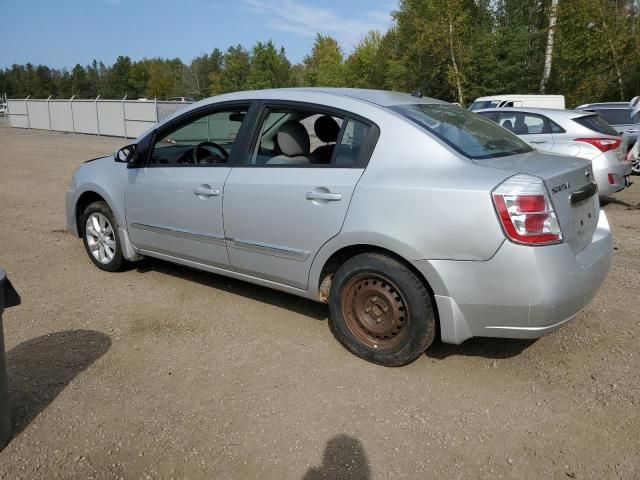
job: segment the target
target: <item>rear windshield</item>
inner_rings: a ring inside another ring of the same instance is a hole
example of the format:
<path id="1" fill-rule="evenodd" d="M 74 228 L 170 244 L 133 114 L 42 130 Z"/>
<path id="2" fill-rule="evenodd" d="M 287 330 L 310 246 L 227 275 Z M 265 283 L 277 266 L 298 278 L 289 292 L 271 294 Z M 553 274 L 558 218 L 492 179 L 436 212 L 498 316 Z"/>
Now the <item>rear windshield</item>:
<path id="1" fill-rule="evenodd" d="M 633 123 L 630 116 L 630 109 L 625 108 L 623 109 L 598 109 L 597 112 L 605 121 L 611 125 L 627 125 Z"/>
<path id="2" fill-rule="evenodd" d="M 532 151 L 531 147 L 512 133 L 493 122 L 481 116 L 467 111 L 457 106 L 444 104 L 417 104 L 413 105 L 397 105 L 390 108 L 435 135 L 461 154 L 472 159 L 483 159 L 515 155 Z"/>
<path id="3" fill-rule="evenodd" d="M 613 128 L 610 124 L 605 121 L 598 115 L 590 115 L 572 119 L 573 121 L 595 132 L 600 133 L 605 135 L 609 135 L 616 136 L 621 134 Z"/>
<path id="4" fill-rule="evenodd" d="M 500 102 L 500 100 L 488 100 L 484 101 L 476 101 L 471 104 L 468 108 L 469 111 L 473 111 L 488 108 L 496 107 Z"/>

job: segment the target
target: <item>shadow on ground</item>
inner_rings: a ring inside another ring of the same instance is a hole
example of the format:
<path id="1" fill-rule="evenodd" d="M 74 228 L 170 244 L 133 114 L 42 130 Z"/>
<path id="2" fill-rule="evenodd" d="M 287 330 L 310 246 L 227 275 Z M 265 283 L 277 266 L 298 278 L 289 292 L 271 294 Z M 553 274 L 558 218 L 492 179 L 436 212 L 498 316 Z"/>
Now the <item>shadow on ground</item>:
<path id="1" fill-rule="evenodd" d="M 441 360 L 451 356 L 458 356 L 481 357 L 491 359 L 502 359 L 511 358 L 519 355 L 537 340 L 510 339 L 494 338 L 472 338 L 459 345 L 445 344 L 438 340 L 425 352 L 428 357 Z"/>
<path id="2" fill-rule="evenodd" d="M 626 210 L 635 210 L 640 209 L 640 203 L 635 205 L 621 200 L 613 197 L 604 196 L 600 198 L 600 202 L 602 206 L 606 206 L 610 204 L 620 205 L 628 208 Z"/>
<path id="3" fill-rule="evenodd" d="M 158 259 L 146 258 L 137 269 L 138 272 L 143 273 L 154 271 L 200 284 L 209 287 L 242 296 L 261 302 L 280 307 L 317 320 L 326 320 L 328 316 L 328 309 L 326 305 L 266 287 L 262 287 L 251 283 L 198 270 L 164 261 Z"/>
<path id="4" fill-rule="evenodd" d="M 18 345 L 7 353 L 8 384 L 13 426 L 12 438 L 14 438 L 28 426 L 62 391 L 69 383 L 109 350 L 112 341 L 106 334 L 89 330 L 67 330 L 46 335 L 29 340 Z"/>
<path id="5" fill-rule="evenodd" d="M 323 454 L 322 466 L 309 468 L 302 480 L 346 479 L 357 480 L 367 480 L 371 478 L 371 472 L 368 459 L 365 451 L 360 441 L 357 439 L 347 435 L 338 435 L 328 441 Z"/>

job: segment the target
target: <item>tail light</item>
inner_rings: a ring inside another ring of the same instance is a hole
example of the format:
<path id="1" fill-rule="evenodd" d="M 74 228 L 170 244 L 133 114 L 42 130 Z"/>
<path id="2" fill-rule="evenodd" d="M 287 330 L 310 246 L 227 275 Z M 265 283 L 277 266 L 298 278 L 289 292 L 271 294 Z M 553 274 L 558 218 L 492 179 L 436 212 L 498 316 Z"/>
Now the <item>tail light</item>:
<path id="1" fill-rule="evenodd" d="M 622 139 L 610 138 L 576 138 L 575 141 L 581 142 L 588 143 L 594 146 L 603 152 L 614 150 L 618 148 L 622 142 Z"/>
<path id="2" fill-rule="evenodd" d="M 563 238 L 557 217 L 552 206 L 545 187 L 541 179 L 523 174 L 518 174 L 506 180 L 492 193 L 493 201 L 502 227 L 507 237 L 513 242 L 528 245 L 546 245 L 561 242 Z"/>

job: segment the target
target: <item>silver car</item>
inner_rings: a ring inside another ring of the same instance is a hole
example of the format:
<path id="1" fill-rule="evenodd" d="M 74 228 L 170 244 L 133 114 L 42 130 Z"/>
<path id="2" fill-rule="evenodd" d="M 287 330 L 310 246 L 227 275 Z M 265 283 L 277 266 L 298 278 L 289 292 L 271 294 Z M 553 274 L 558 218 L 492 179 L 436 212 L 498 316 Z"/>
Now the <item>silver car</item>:
<path id="1" fill-rule="evenodd" d="M 343 89 L 285 89 L 234 93 L 203 100 L 174 115 L 111 156 L 89 161 L 76 170 L 66 197 L 67 228 L 82 239 L 90 260 L 99 268 L 115 272 L 145 255 L 266 286 L 329 304 L 331 332 L 349 351 L 371 362 L 389 366 L 405 365 L 420 356 L 438 335 L 444 343 L 459 344 L 472 337 L 536 338 L 560 328 L 591 300 L 606 277 L 612 260 L 612 239 L 606 216 L 601 210 L 589 160 L 564 158 L 536 151 L 515 135 L 478 115 L 437 100 L 390 92 Z"/>
<path id="2" fill-rule="evenodd" d="M 521 108 L 480 109 L 477 113 L 495 122 L 514 133 L 538 150 L 587 159 L 591 161 L 595 179 L 601 196 L 607 196 L 622 190 L 629 185 L 632 166 L 626 159 L 627 140 L 594 112 L 571 110 Z"/>

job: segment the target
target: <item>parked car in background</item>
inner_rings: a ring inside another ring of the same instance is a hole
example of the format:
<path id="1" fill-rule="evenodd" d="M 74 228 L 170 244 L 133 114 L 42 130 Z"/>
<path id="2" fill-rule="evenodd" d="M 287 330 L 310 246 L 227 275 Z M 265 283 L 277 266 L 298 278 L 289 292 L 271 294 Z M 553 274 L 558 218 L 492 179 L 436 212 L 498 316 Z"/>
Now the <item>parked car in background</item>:
<path id="1" fill-rule="evenodd" d="M 443 342 L 458 344 L 471 337 L 536 338 L 560 328 L 590 301 L 606 277 L 612 259 L 612 239 L 606 217 L 600 209 L 589 162 L 575 157 L 566 160 L 535 150 L 512 133 L 469 111 L 437 100 L 398 93 L 368 90 L 299 88 L 230 93 L 199 102 L 153 128 L 112 156 L 86 162 L 75 171 L 66 198 L 67 227 L 83 240 L 88 257 L 100 270 L 115 271 L 143 256 L 154 257 L 262 285 L 329 304 L 329 325 L 336 338 L 351 352 L 371 362 L 389 366 L 405 365 L 424 353 L 438 331 Z M 211 311 L 211 322 L 226 322 Z"/>
<path id="2" fill-rule="evenodd" d="M 7 115 L 7 105 L 4 103 L 0 103 L 0 117 L 5 117 L 3 116 Z"/>
<path id="3" fill-rule="evenodd" d="M 631 148 L 635 143 L 640 133 L 640 124 L 631 118 L 631 108 L 629 102 L 609 102 L 605 103 L 594 103 L 581 105 L 575 108 L 578 110 L 583 110 L 595 112 L 628 140 L 628 148 Z"/>
<path id="4" fill-rule="evenodd" d="M 471 111 L 476 111 L 481 109 L 492 108 L 526 107 L 535 108 L 544 108 L 565 109 L 565 99 L 563 95 L 524 95 L 515 94 L 511 95 L 500 95 L 481 97 L 478 98 L 467 108 Z"/>
<path id="5" fill-rule="evenodd" d="M 196 99 L 192 97 L 185 97 L 179 96 L 181 97 L 171 97 L 167 98 L 167 101 L 182 102 L 187 102 L 192 103 L 196 101 Z"/>
<path id="6" fill-rule="evenodd" d="M 591 160 L 595 180 L 601 196 L 610 195 L 623 189 L 630 184 L 631 163 L 626 160 L 627 140 L 623 137 L 596 113 L 587 111 L 546 109 L 526 109 L 507 108 L 482 110 L 476 112 L 514 133 L 538 150 Z"/>

